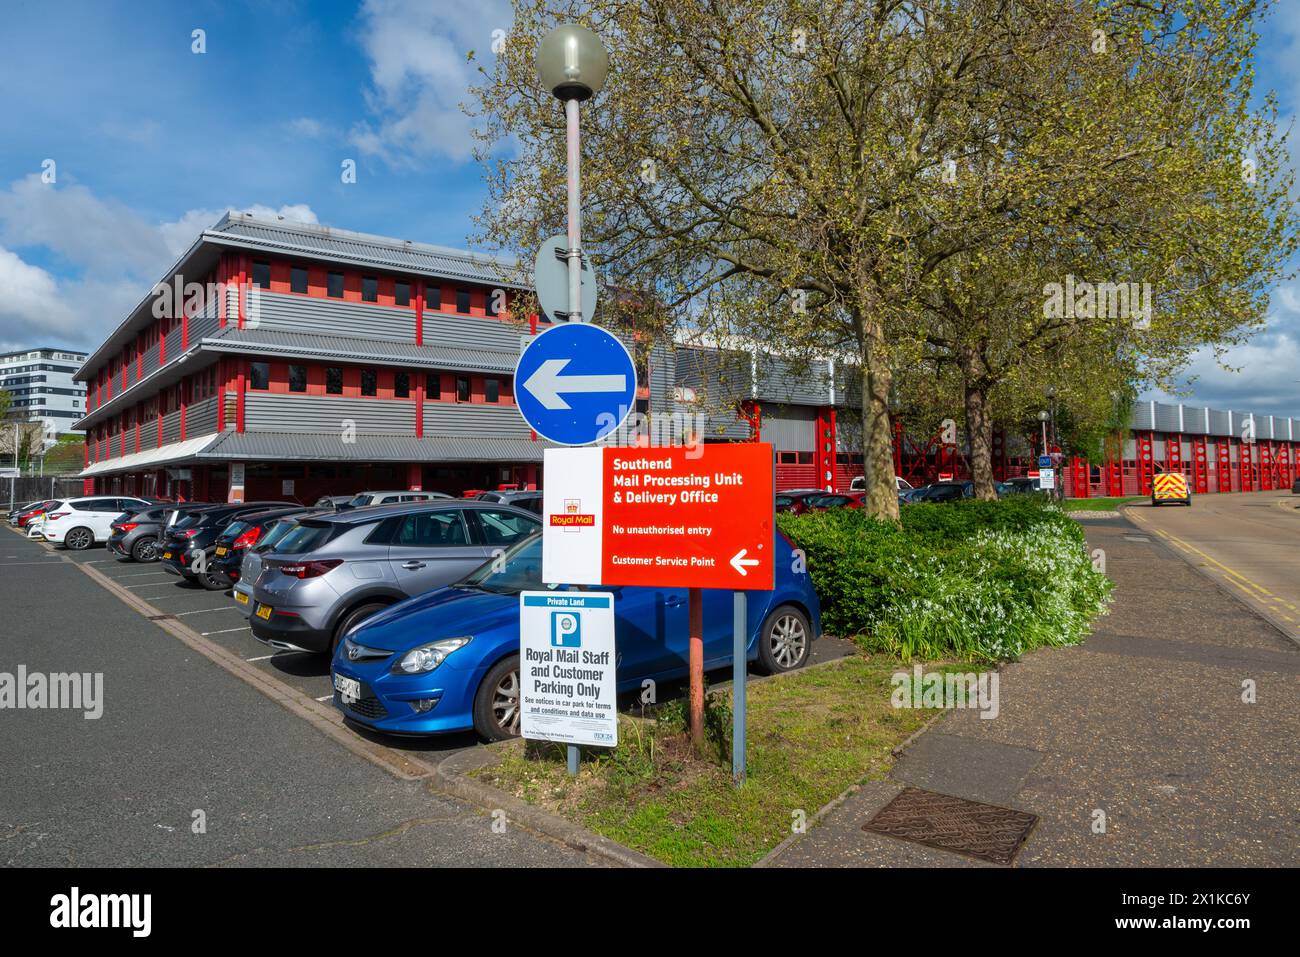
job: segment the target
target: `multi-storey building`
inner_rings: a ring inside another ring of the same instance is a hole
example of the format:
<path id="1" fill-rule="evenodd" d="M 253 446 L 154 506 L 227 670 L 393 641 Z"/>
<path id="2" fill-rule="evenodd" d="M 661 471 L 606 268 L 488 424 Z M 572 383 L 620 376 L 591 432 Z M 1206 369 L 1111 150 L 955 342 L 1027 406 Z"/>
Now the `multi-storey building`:
<path id="1" fill-rule="evenodd" d="M 11 395 L 10 415 L 30 421 L 41 421 L 46 429 L 60 434 L 75 431 L 73 424 L 86 415 L 86 387 L 73 377 L 87 357 L 86 353 L 45 347 L 0 354 L 0 388 Z"/>

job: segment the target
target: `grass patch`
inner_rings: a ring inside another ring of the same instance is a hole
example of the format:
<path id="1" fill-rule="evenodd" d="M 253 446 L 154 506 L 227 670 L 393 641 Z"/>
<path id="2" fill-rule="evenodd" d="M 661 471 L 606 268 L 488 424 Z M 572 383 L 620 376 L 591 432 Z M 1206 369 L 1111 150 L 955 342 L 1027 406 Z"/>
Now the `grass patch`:
<path id="1" fill-rule="evenodd" d="M 1079 511 L 1106 511 L 1113 510 L 1122 505 L 1137 501 L 1145 501 L 1145 496 L 1128 496 L 1126 497 L 1106 497 L 1081 499 L 1077 498 L 1068 498 L 1062 503 L 1062 507 L 1066 512 Z"/>
<path id="2" fill-rule="evenodd" d="M 893 708 L 891 677 L 901 667 L 891 656 L 851 657 L 774 680 L 748 686 L 748 779 L 742 788 L 733 787 L 730 769 L 730 691 L 710 693 L 709 754 L 695 755 L 685 730 L 684 706 L 677 702 L 661 707 L 654 719 L 620 718 L 620 746 L 612 751 L 589 751 L 577 779 L 567 778 L 563 746 L 517 741 L 494 746 L 504 760 L 499 766 L 474 772 L 475 777 L 673 866 L 751 866 L 790 834 L 797 809 L 807 818 L 854 782 L 884 777 L 892 762 L 891 751 L 935 714 L 934 710 Z M 967 670 L 964 666 L 948 665 L 933 670 Z"/>

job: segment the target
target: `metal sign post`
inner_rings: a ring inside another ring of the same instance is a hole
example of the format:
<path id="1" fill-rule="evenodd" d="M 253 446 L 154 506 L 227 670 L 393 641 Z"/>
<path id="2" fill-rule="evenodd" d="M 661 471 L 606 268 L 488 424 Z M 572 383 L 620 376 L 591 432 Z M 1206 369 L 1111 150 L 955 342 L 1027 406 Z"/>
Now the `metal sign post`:
<path id="1" fill-rule="evenodd" d="M 747 621 L 747 592 L 737 589 L 733 594 L 733 744 L 732 752 L 733 780 L 736 785 L 742 784 L 746 776 L 746 731 L 747 657 L 748 634 Z"/>

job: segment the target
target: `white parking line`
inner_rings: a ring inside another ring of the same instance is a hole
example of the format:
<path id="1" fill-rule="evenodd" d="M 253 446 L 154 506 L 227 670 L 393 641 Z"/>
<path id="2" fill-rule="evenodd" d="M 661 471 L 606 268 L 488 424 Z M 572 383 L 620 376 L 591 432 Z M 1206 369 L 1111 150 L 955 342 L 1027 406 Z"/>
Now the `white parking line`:
<path id="1" fill-rule="evenodd" d="M 167 575 L 167 572 L 157 571 L 150 571 L 148 572 L 142 572 L 125 575 L 110 576 L 115 581 L 138 577 L 143 577 L 157 575 Z M 173 576 L 170 580 L 175 580 Z"/>
<path id="2" fill-rule="evenodd" d="M 217 611 L 234 610 L 234 609 L 227 606 L 222 606 L 216 608 L 192 610 L 192 611 L 177 613 L 172 617 L 181 617 L 201 613 Z"/>
<path id="3" fill-rule="evenodd" d="M 324 696 L 314 699 L 318 702 L 323 702 L 332 699 L 332 694 Z"/>
<path id="4" fill-rule="evenodd" d="M 250 630 L 249 626 L 245 626 L 241 627 L 201 633 L 202 636 L 206 637 L 206 636 L 222 634 Z"/>
<path id="5" fill-rule="evenodd" d="M 174 585 L 174 580 L 165 580 L 156 582 L 142 583 L 123 587 L 129 589 L 147 588 L 162 585 Z"/>
<path id="6" fill-rule="evenodd" d="M 45 559 L 45 561 L 15 562 L 0 562 L 0 567 L 18 566 L 27 565 L 40 565 L 51 566 L 56 564 Z M 58 564 L 63 564 L 62 562 L 58 562 Z"/>
<path id="7" fill-rule="evenodd" d="M 305 654 L 307 652 L 293 651 L 281 651 L 274 654 L 244 660 L 248 662 L 257 662 L 283 656 L 291 656 Z"/>

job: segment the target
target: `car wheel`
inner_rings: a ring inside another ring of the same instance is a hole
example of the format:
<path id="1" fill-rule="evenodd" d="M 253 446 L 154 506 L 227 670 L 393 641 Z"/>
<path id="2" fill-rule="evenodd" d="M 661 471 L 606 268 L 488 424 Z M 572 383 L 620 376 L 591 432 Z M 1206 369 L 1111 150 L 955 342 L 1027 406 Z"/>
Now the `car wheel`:
<path id="1" fill-rule="evenodd" d="M 70 530 L 65 534 L 64 543 L 67 548 L 78 551 L 88 549 L 94 542 L 94 534 L 89 528 L 78 527 Z"/>
<path id="2" fill-rule="evenodd" d="M 209 567 L 205 565 L 203 571 L 197 575 L 197 580 L 202 587 L 207 590 L 218 591 L 223 591 L 231 587 L 215 577 Z"/>
<path id="3" fill-rule="evenodd" d="M 387 606 L 382 603 L 373 603 L 360 606 L 347 614 L 336 628 L 333 635 L 328 651 L 331 660 L 344 635 L 354 626 Z"/>
<path id="4" fill-rule="evenodd" d="M 158 557 L 157 544 L 157 539 L 151 538 L 141 538 L 132 547 L 131 556 L 135 562 L 148 563 L 157 561 Z"/>
<path id="5" fill-rule="evenodd" d="M 500 741 L 519 736 L 520 730 L 520 688 L 519 655 L 512 655 L 497 663 L 485 676 L 476 693 L 473 710 L 474 730 L 487 741 Z"/>
<path id="6" fill-rule="evenodd" d="M 759 643 L 759 664 L 763 671 L 769 674 L 789 672 L 803 666 L 807 661 L 810 649 L 812 632 L 807 616 L 795 607 L 786 605 L 778 608 L 771 614 L 763 625 Z"/>

